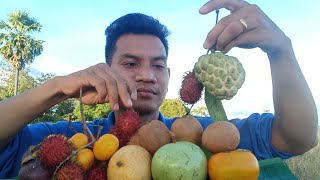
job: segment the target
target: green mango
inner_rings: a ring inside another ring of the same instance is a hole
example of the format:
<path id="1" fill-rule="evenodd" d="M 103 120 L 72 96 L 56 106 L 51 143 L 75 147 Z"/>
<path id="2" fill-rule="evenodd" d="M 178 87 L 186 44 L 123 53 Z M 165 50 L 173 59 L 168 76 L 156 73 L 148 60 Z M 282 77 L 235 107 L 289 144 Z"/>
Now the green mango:
<path id="1" fill-rule="evenodd" d="M 152 159 L 151 168 L 153 180 L 174 180 L 178 179 L 189 180 L 203 180 L 207 178 L 207 160 L 206 156 L 200 147 L 190 142 L 182 141 L 178 141 L 180 142 L 166 144 L 156 151 Z"/>

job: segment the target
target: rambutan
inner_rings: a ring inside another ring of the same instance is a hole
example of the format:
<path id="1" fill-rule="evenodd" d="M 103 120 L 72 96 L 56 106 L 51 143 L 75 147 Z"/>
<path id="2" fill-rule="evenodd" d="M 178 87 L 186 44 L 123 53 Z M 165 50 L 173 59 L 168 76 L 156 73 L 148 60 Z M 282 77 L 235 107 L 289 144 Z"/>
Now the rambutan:
<path id="1" fill-rule="evenodd" d="M 119 118 L 115 123 L 115 124 L 112 128 L 109 133 L 115 135 L 119 140 L 120 147 L 121 147 L 125 146 L 130 139 L 136 132 L 140 127 L 141 125 L 139 114 L 132 109 L 129 109 L 121 113 Z"/>
<path id="2" fill-rule="evenodd" d="M 87 172 L 86 177 L 87 180 L 103 180 L 107 179 L 106 168 L 104 170 L 103 167 L 99 166 L 95 166 L 93 167 Z"/>
<path id="3" fill-rule="evenodd" d="M 203 87 L 203 85 L 196 79 L 195 74 L 193 71 L 188 71 L 183 78 L 182 84 L 179 93 L 180 99 L 184 102 L 188 104 L 194 104 L 201 98 Z"/>
<path id="4" fill-rule="evenodd" d="M 73 163 L 66 163 L 59 169 L 55 175 L 56 179 L 59 180 L 81 180 L 85 179 L 84 174 L 84 172 L 81 166 Z"/>
<path id="5" fill-rule="evenodd" d="M 47 167 L 54 167 L 58 165 L 71 154 L 74 149 L 74 147 L 72 143 L 68 141 L 66 137 L 63 135 L 51 135 L 41 142 L 39 152 L 39 158 L 42 163 Z"/>

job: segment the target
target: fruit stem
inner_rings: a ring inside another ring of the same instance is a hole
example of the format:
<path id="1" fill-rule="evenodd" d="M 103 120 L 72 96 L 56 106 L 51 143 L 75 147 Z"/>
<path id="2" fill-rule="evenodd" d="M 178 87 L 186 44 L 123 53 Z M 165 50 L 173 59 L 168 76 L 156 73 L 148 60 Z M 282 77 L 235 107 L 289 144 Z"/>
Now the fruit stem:
<path id="1" fill-rule="evenodd" d="M 91 138 L 91 142 L 73 151 L 72 152 L 69 156 L 62 161 L 56 168 L 53 175 L 54 178 L 57 172 L 63 164 L 67 162 L 72 156 L 76 155 L 79 151 L 83 149 L 91 146 L 96 140 L 91 131 L 88 127 L 85 120 L 85 117 L 83 109 L 82 96 L 82 88 L 80 88 L 80 94 L 79 99 L 80 103 L 80 107 L 81 123 L 83 127 L 84 133 L 87 135 L 88 132 Z M 76 132 L 73 128 L 71 122 L 71 118 L 69 118 L 69 126 Z M 101 131 L 99 128 L 99 135 Z"/>
<path id="2" fill-rule="evenodd" d="M 73 128 L 72 123 L 72 117 L 73 116 L 69 115 L 68 124 L 68 126 L 76 135 L 77 131 Z"/>
<path id="3" fill-rule="evenodd" d="M 212 119 L 216 121 L 228 121 L 227 115 L 226 114 L 221 100 L 215 98 L 215 96 L 211 95 L 211 93 L 206 90 L 205 91 L 205 101 L 209 114 L 211 118 Z"/>
<path id="4" fill-rule="evenodd" d="M 193 103 L 186 114 L 187 115 L 189 115 L 194 105 Z"/>
<path id="5" fill-rule="evenodd" d="M 99 125 L 99 127 L 98 131 L 96 135 L 97 139 L 99 138 L 102 131 L 103 127 L 102 125 Z"/>
<path id="6" fill-rule="evenodd" d="M 92 140 L 96 140 L 95 139 L 91 131 L 88 127 L 85 120 L 85 116 L 83 108 L 82 97 L 82 88 L 80 88 L 80 94 L 79 98 L 80 104 L 80 108 L 81 122 L 83 127 L 84 133 L 85 134 L 87 135 L 88 132 L 89 134 L 92 139 Z"/>

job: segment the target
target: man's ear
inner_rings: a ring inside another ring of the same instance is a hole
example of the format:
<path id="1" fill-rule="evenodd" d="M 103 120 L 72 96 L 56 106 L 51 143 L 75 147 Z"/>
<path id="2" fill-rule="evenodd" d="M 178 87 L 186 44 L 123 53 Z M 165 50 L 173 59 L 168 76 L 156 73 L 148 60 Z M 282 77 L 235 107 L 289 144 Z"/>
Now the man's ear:
<path id="1" fill-rule="evenodd" d="M 170 78 L 170 68 L 168 68 L 169 80 Z M 168 86 L 167 88 L 167 93 L 168 91 Z"/>

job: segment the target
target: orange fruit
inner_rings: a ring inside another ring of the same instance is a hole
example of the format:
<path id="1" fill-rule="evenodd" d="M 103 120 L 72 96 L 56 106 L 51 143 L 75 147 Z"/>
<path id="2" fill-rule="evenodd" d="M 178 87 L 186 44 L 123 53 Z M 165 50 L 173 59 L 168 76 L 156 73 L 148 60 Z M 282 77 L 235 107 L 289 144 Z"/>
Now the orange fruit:
<path id="1" fill-rule="evenodd" d="M 85 148 L 78 151 L 78 152 L 76 156 L 76 160 L 75 162 L 81 166 L 82 166 L 85 171 L 86 171 L 91 168 L 94 163 L 95 159 L 94 155 L 92 151 L 93 150 L 87 149 L 89 148 Z"/>
<path id="2" fill-rule="evenodd" d="M 119 141 L 117 137 L 115 135 L 111 134 L 106 134 L 102 136 L 94 143 L 93 151 L 95 158 L 101 161 L 105 161 L 110 159 L 114 153 L 118 150 L 119 146 Z"/>
<path id="3" fill-rule="evenodd" d="M 86 135 L 83 133 L 77 133 L 74 135 L 70 138 L 69 137 L 69 141 L 73 143 L 77 149 L 78 148 L 79 148 L 87 144 L 88 144 L 88 139 L 87 135 Z"/>
<path id="4" fill-rule="evenodd" d="M 258 162 L 256 158 L 250 151 L 244 150 L 232 150 L 234 151 L 223 152 L 215 154 L 210 157 L 208 161 L 208 172 L 210 179 L 219 180 L 229 179 L 236 180 L 257 180 L 259 176 L 259 166 Z"/>

